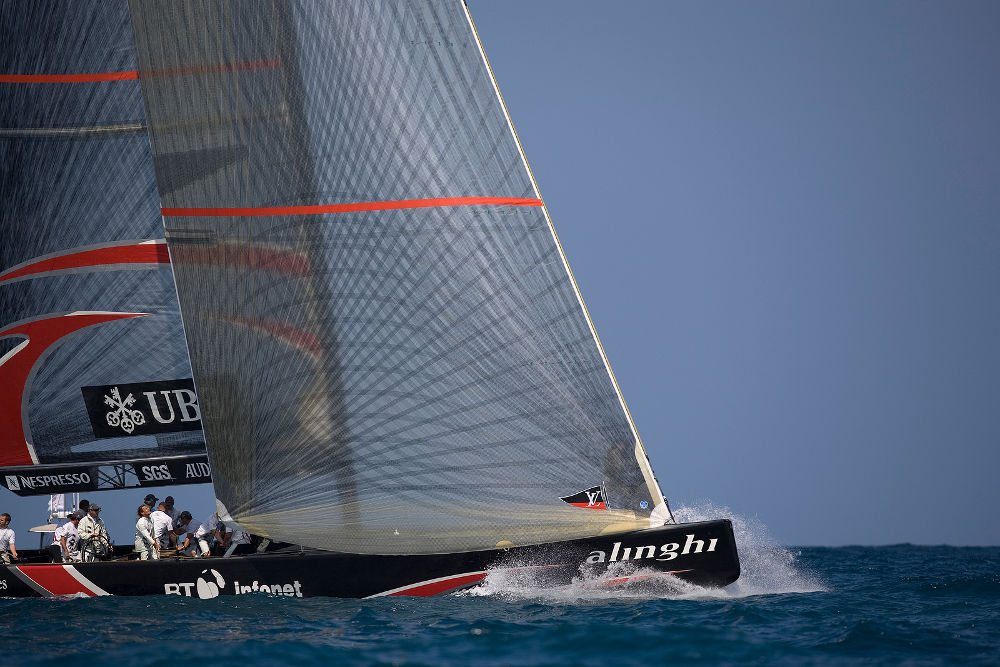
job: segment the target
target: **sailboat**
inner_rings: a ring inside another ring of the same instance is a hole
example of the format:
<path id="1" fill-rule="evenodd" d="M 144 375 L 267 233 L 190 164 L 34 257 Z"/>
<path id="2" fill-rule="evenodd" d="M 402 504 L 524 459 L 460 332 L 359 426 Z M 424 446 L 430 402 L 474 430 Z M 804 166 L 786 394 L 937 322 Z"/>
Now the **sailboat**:
<path id="1" fill-rule="evenodd" d="M 730 520 L 675 524 L 534 181 L 466 5 L 460 0 L 212 3 L 135 1 L 123 3 L 33 3 L 7 15 L 0 139 L 5 153 L 0 274 L 0 481 L 20 495 L 212 482 L 221 520 L 259 536 L 258 553 L 226 558 L 0 566 L 5 595 L 271 595 L 360 597 L 443 594 L 479 584 L 492 572 L 526 572 L 545 585 L 563 585 L 580 576 L 666 576 L 704 585 L 723 586 L 739 578 L 739 560 Z"/>

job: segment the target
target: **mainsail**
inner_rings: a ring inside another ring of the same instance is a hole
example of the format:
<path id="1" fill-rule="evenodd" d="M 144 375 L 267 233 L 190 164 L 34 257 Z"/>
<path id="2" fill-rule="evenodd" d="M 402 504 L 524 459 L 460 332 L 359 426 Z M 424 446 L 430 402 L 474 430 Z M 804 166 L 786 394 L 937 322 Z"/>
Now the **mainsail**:
<path id="1" fill-rule="evenodd" d="M 458 0 L 306 2 L 134 2 L 131 6 L 141 81 L 166 229 L 194 374 L 200 394 L 217 498 L 228 515 L 253 532 L 304 545 L 357 553 L 426 553 L 491 548 L 499 543 L 534 544 L 647 525 L 663 510 L 663 500 L 537 191 L 464 4 Z M 598 492 L 602 497 L 592 508 L 563 498 Z"/>
<path id="2" fill-rule="evenodd" d="M 20 495 L 211 481 L 161 219 L 127 8 L 124 2 L 76 3 L 51 0 L 43 2 L 3 3 L 0 19 L 0 290 L 0 482 Z"/>

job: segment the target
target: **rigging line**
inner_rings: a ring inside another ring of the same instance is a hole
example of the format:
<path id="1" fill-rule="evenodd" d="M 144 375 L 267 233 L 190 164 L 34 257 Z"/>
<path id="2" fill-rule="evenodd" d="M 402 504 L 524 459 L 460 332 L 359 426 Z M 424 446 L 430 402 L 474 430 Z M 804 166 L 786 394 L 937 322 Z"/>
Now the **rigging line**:
<path id="1" fill-rule="evenodd" d="M 271 207 L 217 207 L 194 208 L 165 207 L 161 209 L 162 215 L 168 217 L 259 216 L 272 215 L 297 215 L 392 210 L 456 206 L 491 205 L 530 206 L 543 206 L 540 199 L 508 197 L 452 197 L 448 198 L 437 198 L 339 204 Z"/>

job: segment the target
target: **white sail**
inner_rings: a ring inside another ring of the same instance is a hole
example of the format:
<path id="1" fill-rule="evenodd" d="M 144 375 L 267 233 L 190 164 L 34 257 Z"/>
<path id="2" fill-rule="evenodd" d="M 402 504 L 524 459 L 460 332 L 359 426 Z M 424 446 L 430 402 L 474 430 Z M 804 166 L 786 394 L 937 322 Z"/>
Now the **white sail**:
<path id="1" fill-rule="evenodd" d="M 247 0 L 218 5 L 136 1 L 131 4 L 142 83 L 167 234 L 205 425 L 217 495 L 226 515 L 253 532 L 304 545 L 360 553 L 428 553 L 546 542 L 650 525 L 650 514 L 663 500 L 521 151 L 466 12 L 460 0 L 264 4 Z M 588 509 L 563 498 L 601 486 L 605 502 Z"/>

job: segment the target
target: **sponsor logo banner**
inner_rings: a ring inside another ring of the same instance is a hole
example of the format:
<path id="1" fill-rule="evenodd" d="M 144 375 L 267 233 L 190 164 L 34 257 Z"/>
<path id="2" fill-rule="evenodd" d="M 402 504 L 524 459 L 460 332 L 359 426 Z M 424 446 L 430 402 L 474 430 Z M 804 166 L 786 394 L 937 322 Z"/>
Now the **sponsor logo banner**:
<path id="1" fill-rule="evenodd" d="M 596 486 L 565 497 L 561 497 L 562 500 L 574 506 L 583 508 L 605 510 L 607 509 L 604 491 L 602 486 Z"/>
<path id="2" fill-rule="evenodd" d="M 223 575 L 215 569 L 210 568 L 203 570 L 195 582 L 164 583 L 164 593 L 168 595 L 179 595 L 204 599 L 211 599 L 222 594 L 239 595 L 258 593 L 294 597 L 303 597 L 300 581 L 296 580 L 277 583 L 260 583 L 257 579 L 248 584 L 233 580 L 232 586 L 227 589 L 227 581 Z"/>
<path id="3" fill-rule="evenodd" d="M 117 463 L 70 464 L 57 466 L 5 468 L 0 479 L 5 487 L 19 495 L 26 496 L 65 492 L 198 483 L 211 482 L 211 470 L 206 454 L 188 457 L 164 459 L 160 458 Z"/>
<path id="4" fill-rule="evenodd" d="M 201 429 L 200 410 L 192 379 L 175 380 L 101 386 L 89 386 L 81 388 L 94 434 L 97 438 L 113 438 Z"/>

